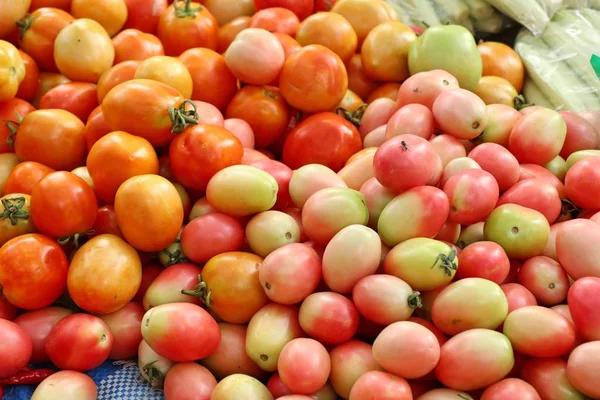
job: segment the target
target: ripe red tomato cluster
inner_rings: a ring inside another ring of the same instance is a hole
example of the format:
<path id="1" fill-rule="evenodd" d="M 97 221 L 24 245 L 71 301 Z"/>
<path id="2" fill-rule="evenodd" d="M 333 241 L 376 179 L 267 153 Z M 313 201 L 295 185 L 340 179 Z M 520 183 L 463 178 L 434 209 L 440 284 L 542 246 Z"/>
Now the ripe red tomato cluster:
<path id="1" fill-rule="evenodd" d="M 166 400 L 315 399 L 413 399 L 550 400 L 600 398 L 600 112 L 591 110 L 579 114 L 533 106 L 519 109 L 490 100 L 498 95 L 461 89 L 456 78 L 441 68 L 410 75 L 407 58 L 420 30 L 401 24 L 395 11 L 384 0 L 97 0 L 17 0 L 0 3 L 0 255 L 0 385 L 39 383 L 31 399 L 97 399 L 97 386 L 85 373 L 107 361 L 135 359 L 147 384 L 164 389 Z M 515 51 L 496 43 L 480 44 L 484 68 L 515 92 L 522 86 L 523 66 Z M 60 372 L 28 372 L 29 365 L 51 362 Z"/>

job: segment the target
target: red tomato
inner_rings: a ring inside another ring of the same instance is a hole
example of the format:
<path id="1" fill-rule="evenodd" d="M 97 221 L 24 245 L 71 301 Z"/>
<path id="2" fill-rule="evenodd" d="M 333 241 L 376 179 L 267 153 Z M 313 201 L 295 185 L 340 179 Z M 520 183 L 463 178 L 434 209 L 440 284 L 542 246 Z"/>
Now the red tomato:
<path id="1" fill-rule="evenodd" d="M 164 270 L 155 278 L 147 289 L 143 299 L 143 305 L 145 310 L 162 304 L 180 302 L 199 304 L 201 303 L 201 299 L 195 296 L 189 296 L 181 291 L 193 291 L 199 282 L 198 276 L 202 273 L 202 269 L 194 264 L 186 262 L 180 262 L 170 266 Z"/>
<path id="2" fill-rule="evenodd" d="M 270 32 L 276 33 L 275 32 L 287 34 L 294 37 L 300 23 L 298 17 L 290 9 L 279 7 L 269 7 L 269 8 L 258 10 L 251 19 L 248 26 L 250 28 L 257 28 L 264 29 Z"/>
<path id="3" fill-rule="evenodd" d="M 139 344 L 142 340 L 142 336 L 139 328 L 141 324 L 144 313 L 143 307 L 138 303 L 130 302 L 122 308 L 112 313 L 103 315 L 99 317 L 103 320 L 115 338 L 109 355 L 109 359 L 114 360 L 125 360 L 137 356 Z"/>
<path id="4" fill-rule="evenodd" d="M 32 355 L 32 341 L 25 330 L 15 323 L 4 319 L 0 319 L 0 349 L 2 356 L 0 359 L 0 379 L 9 377 L 14 375 L 28 365 Z"/>
<path id="5" fill-rule="evenodd" d="M 79 118 L 82 122 L 86 122 L 89 116 L 98 105 L 97 87 L 94 83 L 78 82 L 68 82 L 51 89 L 44 94 L 40 100 L 40 109 L 53 109 L 60 108 L 70 112 Z"/>
<path id="6" fill-rule="evenodd" d="M 293 174 L 292 168 L 278 161 L 269 159 L 267 160 L 258 160 L 249 165 L 259 168 L 273 176 L 278 183 L 277 202 L 272 208 L 276 210 L 282 210 L 291 205 L 292 201 L 289 192 L 289 183 Z"/>
<path id="7" fill-rule="evenodd" d="M 35 110 L 35 107 L 26 101 L 19 98 L 14 98 L 0 103 L 0 121 L 3 121 L 0 125 L 0 153 L 9 153 L 14 151 L 14 143 L 15 135 L 12 133 L 17 131 L 19 123 L 27 114 Z"/>
<path id="8" fill-rule="evenodd" d="M 371 371 L 378 371 L 382 369 L 373 358 L 372 349 L 371 345 L 359 340 L 350 340 L 330 350 L 331 368 L 330 381 L 336 393 L 345 398 L 349 397 L 352 388 L 355 384 L 360 376 Z"/>
<path id="9" fill-rule="evenodd" d="M 591 243 L 596 243 L 600 238 L 600 225 L 592 221 L 583 219 L 575 219 L 577 220 L 568 221 L 561 225 L 556 234 L 556 248 L 557 260 L 571 278 L 576 280 L 586 277 L 596 277 L 600 278 L 600 271 L 599 266 L 596 262 L 597 256 L 595 246 Z"/>
<path id="10" fill-rule="evenodd" d="M 156 265 L 145 265 L 142 269 L 142 277 L 141 281 L 140 286 L 133 300 L 134 301 L 141 304 L 148 288 L 154 280 L 163 270 L 163 268 Z"/>
<path id="11" fill-rule="evenodd" d="M 156 353 L 170 360 L 177 362 L 187 362 L 205 358 L 216 351 L 222 338 L 216 321 L 203 309 L 196 305 L 188 303 L 170 303 L 157 306 L 147 311 L 143 318 L 142 329 L 142 335 L 144 339 Z"/>
<path id="12" fill-rule="evenodd" d="M 95 222 L 98 208 L 96 197 L 93 190 L 84 180 L 69 172 L 61 171 L 51 173 L 40 180 L 33 189 L 31 196 L 31 217 L 38 230 L 46 235 L 57 238 L 68 238 L 72 235 L 84 234 L 93 228 Z M 64 193 L 57 198 L 56 193 Z M 76 245 L 78 237 L 74 238 Z"/>
<path id="13" fill-rule="evenodd" d="M 141 61 L 133 60 L 125 61 L 117 64 L 105 71 L 100 77 L 97 84 L 98 103 L 101 103 L 108 92 L 114 87 L 123 82 L 134 79 L 135 74 L 139 65 L 140 65 Z"/>
<path id="14" fill-rule="evenodd" d="M 290 10 L 295 13 L 299 20 L 303 20 L 311 14 L 313 13 L 314 5 L 314 0 L 254 0 L 256 10 L 260 10 L 277 7 L 285 8 Z"/>
<path id="15" fill-rule="evenodd" d="M 155 34 L 161 14 L 167 9 L 168 4 L 168 0 L 125 0 L 127 7 L 127 20 L 122 29 L 137 29 L 143 32 Z"/>
<path id="16" fill-rule="evenodd" d="M 12 320 L 16 317 L 17 313 L 17 311 L 16 307 L 8 302 L 5 297 L 1 296 L 0 297 L 0 319 Z"/>
<path id="17" fill-rule="evenodd" d="M 106 123 L 102 109 L 102 106 L 97 106 L 92 112 L 88 118 L 86 125 L 84 129 L 84 135 L 86 144 L 86 148 L 88 152 L 92 148 L 93 144 L 102 137 L 113 131 Z"/>
<path id="18" fill-rule="evenodd" d="M 466 224 L 473 224 L 485 220 L 490 213 L 495 209 L 499 196 L 499 189 L 498 184 L 493 175 L 483 170 L 475 169 L 469 169 L 460 172 L 451 177 L 444 186 L 444 191 L 448 197 L 451 206 L 450 213 L 450 220 L 457 223 Z"/>
<path id="19" fill-rule="evenodd" d="M 273 144 L 283 137 L 287 130 L 291 116 L 291 112 L 289 107 L 277 88 L 270 86 L 259 87 L 257 86 L 246 86 L 239 90 L 230 102 L 225 115 L 226 118 L 238 118 L 247 122 L 253 130 L 255 139 L 256 147 L 261 148 L 267 147 Z M 263 110 L 259 113 L 254 111 L 258 109 Z"/>
<path id="20" fill-rule="evenodd" d="M 508 399 L 531 400 L 541 400 L 541 398 L 533 386 L 520 379 L 514 378 L 509 378 L 498 382 L 488 387 L 484 392 L 480 400 L 504 400 Z"/>
<path id="21" fill-rule="evenodd" d="M 496 178 L 501 192 L 507 190 L 519 181 L 520 172 L 518 160 L 504 147 L 494 143 L 482 143 L 474 148 L 469 154 L 469 157 L 476 161 L 482 169 L 490 173 Z"/>
<path id="22" fill-rule="evenodd" d="M 241 142 L 227 130 L 217 126 L 205 124 L 201 124 L 189 128 L 174 138 L 169 148 L 169 156 L 171 169 L 178 181 L 187 188 L 195 190 L 205 190 L 208 182 L 214 174 L 227 167 L 238 164 L 242 161 L 243 149 Z"/>
<path id="23" fill-rule="evenodd" d="M 302 329 L 309 335 L 322 343 L 329 344 L 339 344 L 345 342 L 353 337 L 357 330 L 359 325 L 359 314 L 352 301 L 340 294 L 332 292 L 321 292 L 309 295 L 302 303 L 300 308 L 299 319 Z"/>
<path id="24" fill-rule="evenodd" d="M 600 315 L 598 315 L 597 308 L 600 304 L 600 299 L 598 295 L 600 287 L 600 278 L 594 277 L 584 277 L 576 281 L 569 290 L 568 295 L 568 304 L 572 319 L 579 333 L 587 340 L 591 341 L 600 340 Z"/>
<path id="25" fill-rule="evenodd" d="M 519 282 L 535 295 L 537 301 L 540 305 L 549 306 L 560 304 L 566 300 L 570 284 L 567 274 L 558 262 L 548 257 L 542 256 L 537 256 L 527 260 L 521 267 L 519 271 Z"/>
<path id="26" fill-rule="evenodd" d="M 567 362 L 560 358 L 536 358 L 525 361 L 520 377 L 534 387 L 542 399 L 583 399 L 582 394 L 574 388 L 567 376 Z"/>
<path id="27" fill-rule="evenodd" d="M 600 365 L 600 342 L 596 341 L 583 344 L 575 349 L 569 357 L 567 365 L 567 377 L 574 387 L 580 391 L 585 395 L 594 398 L 600 397 L 600 389 L 598 386 L 598 373 Z"/>
<path id="28" fill-rule="evenodd" d="M 285 385 L 280 378 L 279 373 L 275 372 L 267 382 L 266 386 L 275 399 L 279 399 L 282 397 L 289 395 L 294 395 Z"/>
<path id="29" fill-rule="evenodd" d="M 19 50 L 20 55 L 24 62 L 26 71 L 24 80 L 20 83 L 16 97 L 23 100 L 32 101 L 35 97 L 38 91 L 39 85 L 39 78 L 40 72 L 39 68 L 37 64 L 33 58 L 23 51 Z"/>
<path id="30" fill-rule="evenodd" d="M 244 243 L 244 228 L 238 219 L 221 213 L 209 213 L 195 218 L 186 225 L 183 230 L 181 236 L 181 246 L 187 258 L 194 262 L 201 264 L 205 263 L 214 256 L 226 252 L 240 250 Z"/>
<path id="31" fill-rule="evenodd" d="M 558 219 L 562 209 L 562 203 L 558 192 L 553 185 L 541 179 L 526 179 L 515 184 L 500 197 L 496 206 L 512 203 L 533 209 L 543 214 L 551 225 Z"/>
<path id="32" fill-rule="evenodd" d="M 38 234 L 27 234 L 16 237 L 5 243 L 0 250 L 0 284 L 3 295 L 9 302 L 17 307 L 27 310 L 34 310 L 49 306 L 63 294 L 66 284 L 68 262 L 65 252 L 56 242 L 45 236 Z"/>
<path id="33" fill-rule="evenodd" d="M 590 157 L 577 162 L 569 169 L 565 178 L 565 185 L 568 197 L 573 203 L 579 207 L 587 209 L 600 209 L 600 157 Z"/>
<path id="34" fill-rule="evenodd" d="M 114 342 L 114 337 L 107 325 L 99 318 L 88 314 L 77 313 L 68 316 L 59 321 L 52 329 L 47 338 L 45 345 L 46 352 L 54 365 L 61 369 L 79 371 L 85 371 L 93 369 L 102 364 L 108 357 Z"/>
<path id="35" fill-rule="evenodd" d="M 460 267 L 457 273 L 459 279 L 471 277 L 481 278 L 490 280 L 498 284 L 502 283 L 508 275 L 510 270 L 510 262 L 506 253 L 501 246 L 493 242 L 487 241 L 482 241 L 470 244 L 463 249 L 458 256 L 458 262 Z"/>
<path id="36" fill-rule="evenodd" d="M 362 143 L 359 132 L 352 124 L 336 114 L 329 112 L 324 112 L 313 115 L 304 120 L 290 132 L 285 141 L 283 156 L 283 162 L 291 168 L 296 169 L 308 164 L 322 164 L 337 172 L 342 168 L 350 157 L 362 149 Z"/>
<path id="37" fill-rule="evenodd" d="M 45 349 L 45 343 L 48 336 L 53 327 L 61 320 L 67 316 L 73 313 L 70 309 L 59 307 L 49 307 L 24 313 L 13 321 L 27 332 L 33 343 L 33 352 L 31 358 L 31 363 L 48 363 L 49 359 Z"/>
<path id="38" fill-rule="evenodd" d="M 179 363 L 173 366 L 166 375 L 164 383 L 164 389 L 165 397 L 184 400 L 186 399 L 205 400 L 210 400 L 211 394 L 217 384 L 217 381 L 211 372 L 206 368 L 194 362 L 188 362 L 186 363 Z"/>
<path id="39" fill-rule="evenodd" d="M 114 36 L 112 40 L 115 52 L 114 66 L 123 62 L 132 60 L 141 61 L 154 56 L 163 56 L 164 52 L 162 44 L 157 37 L 151 34 L 145 33 L 135 29 L 125 29 Z"/>
<path id="40" fill-rule="evenodd" d="M 508 302 L 508 313 L 523 307 L 537 305 L 537 301 L 534 295 L 527 288 L 520 284 L 516 283 L 506 283 L 501 285 L 501 288 L 505 295 Z"/>
<path id="41" fill-rule="evenodd" d="M 567 132 L 564 144 L 559 155 L 565 159 L 572 153 L 580 150 L 597 149 L 600 144 L 600 136 L 592 124 L 582 117 L 574 113 L 567 111 L 561 111 L 559 113 L 567 125 Z"/>
<path id="42" fill-rule="evenodd" d="M 360 400 L 375 396 L 382 398 L 385 396 L 389 396 L 395 400 L 409 400 L 413 399 L 412 391 L 407 381 L 388 373 L 380 371 L 370 371 L 360 376 L 353 386 L 349 396 L 349 400 Z"/>
<path id="43" fill-rule="evenodd" d="M 557 190 L 561 199 L 567 198 L 566 189 L 562 182 L 553 174 L 545 168 L 539 165 L 531 164 L 520 164 L 520 174 L 519 181 L 527 179 L 535 179 L 533 178 L 541 179 L 553 185 Z"/>
<path id="44" fill-rule="evenodd" d="M 123 236 L 118 225 L 113 205 L 107 205 L 99 208 L 97 212 L 96 220 L 93 227 L 94 235 L 95 236 L 103 234 L 111 234 L 123 238 Z"/>
<path id="45" fill-rule="evenodd" d="M 305 338 L 298 338 L 292 340 L 285 345 L 280 354 L 277 366 L 282 381 L 293 393 L 306 394 L 311 394 L 322 388 L 326 383 L 331 371 L 331 363 L 329 355 L 323 345 L 316 340 Z"/>

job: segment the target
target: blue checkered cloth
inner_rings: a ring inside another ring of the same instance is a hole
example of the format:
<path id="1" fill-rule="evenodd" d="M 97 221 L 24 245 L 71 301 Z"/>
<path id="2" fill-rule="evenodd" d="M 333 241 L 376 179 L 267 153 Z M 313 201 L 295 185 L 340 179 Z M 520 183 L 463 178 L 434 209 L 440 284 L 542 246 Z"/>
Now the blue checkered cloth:
<path id="1" fill-rule="evenodd" d="M 93 370 L 86 372 L 95 382 L 98 388 L 98 400 L 164 400 L 163 393 L 153 389 L 140 377 L 137 364 L 132 362 L 117 362 L 107 361 L 99 367 Z M 17 385 L 6 387 L 2 400 L 30 400 L 35 389 L 35 385 Z"/>

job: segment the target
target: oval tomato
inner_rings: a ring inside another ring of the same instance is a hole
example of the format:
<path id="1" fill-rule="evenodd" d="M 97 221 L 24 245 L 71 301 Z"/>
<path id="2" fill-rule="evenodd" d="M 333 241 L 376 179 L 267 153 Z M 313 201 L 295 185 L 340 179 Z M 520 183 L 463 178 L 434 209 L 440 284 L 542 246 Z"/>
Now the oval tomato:
<path id="1" fill-rule="evenodd" d="M 248 396 L 253 397 L 258 399 L 263 398 L 269 400 L 273 398 L 266 386 L 256 379 L 250 376 L 244 374 L 236 373 L 225 378 L 218 383 L 211 395 L 211 400 L 226 400 L 234 398 L 244 398 Z"/>
<path id="2" fill-rule="evenodd" d="M 382 371 L 369 371 L 359 377 L 353 385 L 348 398 L 350 400 L 357 400 L 365 398 L 369 396 L 386 396 L 388 394 L 397 400 L 407 400 L 412 399 L 412 391 L 408 383 L 403 379 Z"/>
<path id="3" fill-rule="evenodd" d="M 584 277 L 576 281 L 569 290 L 568 295 L 568 305 L 571 316 L 579 334 L 587 340 L 592 341 L 600 340 L 600 320 L 595 310 L 598 305 L 598 301 L 595 295 L 596 291 L 600 286 L 600 278 L 594 277 Z"/>
<path id="4" fill-rule="evenodd" d="M 450 202 L 450 212 L 449 217 L 451 221 L 463 224 L 473 224 L 481 221 L 488 217 L 495 207 L 499 197 L 499 186 L 493 175 L 483 170 L 477 169 L 468 169 L 457 173 L 448 180 L 444 186 L 444 190 Z"/>
<path id="5" fill-rule="evenodd" d="M 28 365 L 32 355 L 32 341 L 25 330 L 14 322 L 3 319 L 0 319 L 0 334 L 3 338 L 0 342 L 0 346 L 3 356 L 0 362 L 0 378 L 7 378 L 19 372 Z"/>
<path id="6" fill-rule="evenodd" d="M 582 208 L 593 209 L 600 209 L 600 202 L 597 197 L 600 196 L 600 185 L 597 180 L 599 175 L 598 170 L 600 163 L 600 157 L 590 157 L 576 162 L 568 171 L 565 178 L 565 185 L 567 194 L 570 200 L 576 205 Z"/>
<path id="7" fill-rule="evenodd" d="M 596 384 L 598 365 L 599 364 L 598 357 L 600 354 L 600 343 L 596 341 L 583 344 L 575 349 L 569 357 L 567 365 L 567 377 L 573 386 L 587 396 L 596 397 L 600 397 L 600 390 Z"/>
<path id="8" fill-rule="evenodd" d="M 600 225 L 592 221 L 583 219 L 577 219 L 561 224 L 556 233 L 556 250 L 557 260 L 571 278 L 576 280 L 581 278 L 590 277 L 596 277 L 600 278 L 600 269 L 595 261 L 596 257 L 594 249 L 590 244 L 596 242 L 600 237 Z"/>
<path id="9" fill-rule="evenodd" d="M 378 371 L 382 369 L 373 358 L 372 349 L 371 345 L 359 340 L 350 340 L 330 350 L 331 367 L 330 380 L 331 384 L 338 395 L 348 398 L 353 387 L 360 377 L 370 371 Z"/>
<path id="10" fill-rule="evenodd" d="M 114 360 L 125 360 L 137 356 L 139 345 L 143 339 L 140 331 L 138 328 L 141 324 L 144 313 L 143 307 L 139 303 L 131 302 L 122 308 L 112 313 L 100 316 L 114 336 L 113 346 L 109 355 L 109 359 Z"/>
<path id="11" fill-rule="evenodd" d="M 539 304 L 547 306 L 553 306 L 561 303 L 566 299 L 570 284 L 567 274 L 560 264 L 551 258 L 543 256 L 538 256 L 531 258 L 524 263 L 519 270 L 519 282 L 534 294 Z"/>
<path id="12" fill-rule="evenodd" d="M 526 400 L 541 400 L 541 398 L 533 386 L 522 380 L 515 378 L 507 378 L 488 387 L 482 394 L 481 400 L 501 400 L 511 398 Z"/>
<path id="13" fill-rule="evenodd" d="M 329 376 L 331 369 L 331 363 L 329 355 L 325 347 L 316 340 L 305 338 L 296 338 L 287 343 L 280 354 L 277 366 L 282 382 L 295 393 L 304 394 L 310 394 L 316 392 L 325 385 Z"/>
<path id="14" fill-rule="evenodd" d="M 186 398 L 191 398 L 199 400 L 209 400 L 212 392 L 217 385 L 217 381 L 211 372 L 204 367 L 194 362 L 188 362 L 186 363 L 178 363 L 171 368 L 165 377 L 164 386 L 165 397 L 185 399 Z"/>
<path id="15" fill-rule="evenodd" d="M 105 96 L 111 89 L 119 84 L 134 78 L 137 68 L 141 61 L 133 60 L 125 61 L 114 65 L 114 66 L 104 72 L 100 77 L 97 84 L 97 92 L 98 102 L 101 104 Z M 94 113 L 93 111 L 87 121 L 87 125 L 91 123 L 90 119 Z"/>
<path id="16" fill-rule="evenodd" d="M 517 183 L 508 190 L 500 197 L 496 206 L 507 204 L 516 204 L 538 211 L 544 215 L 550 224 L 554 223 L 558 218 L 562 210 L 562 203 L 558 192 L 552 184 L 540 179 L 527 179 Z"/>
<path id="17" fill-rule="evenodd" d="M 548 163 L 559 154 L 564 144 L 567 132 L 567 126 L 560 114 L 552 110 L 544 108 L 532 112 L 520 118 L 514 126 L 511 132 L 509 139 L 508 147 L 511 153 L 518 159 L 520 163 L 531 163 L 541 165 Z M 535 147 L 534 151 L 530 150 Z"/>
<path id="18" fill-rule="evenodd" d="M 510 260 L 501 246 L 493 242 L 487 241 L 481 241 L 467 245 L 457 257 L 461 267 L 457 272 L 459 279 L 473 277 L 487 279 L 500 285 L 507 277 L 510 271 Z"/>
<path id="19" fill-rule="evenodd" d="M 59 398 L 65 395 L 66 392 L 81 400 L 92 400 L 97 398 L 97 387 L 93 379 L 83 373 L 75 371 L 58 371 L 42 381 L 36 388 L 31 397 L 32 400 L 43 400 L 53 398 Z"/>
<path id="20" fill-rule="evenodd" d="M 357 45 L 357 36 L 351 24 L 344 17 L 339 14 L 330 12 L 319 12 L 308 17 L 301 23 L 295 36 L 297 41 L 303 46 L 314 44 L 319 44 L 328 48 L 338 55 L 344 63 L 348 62 L 355 52 Z"/>
<path id="21" fill-rule="evenodd" d="M 577 400 L 584 400 L 583 394 L 573 387 L 567 376 L 567 362 L 560 358 L 533 358 L 526 361 L 521 372 L 520 377 L 534 387 L 542 399 L 563 398 Z"/>
<path id="22" fill-rule="evenodd" d="M 353 337 L 357 330 L 359 325 L 359 314 L 352 301 L 340 294 L 332 292 L 321 292 L 309 295 L 302 303 L 300 307 L 299 318 L 300 325 L 307 334 L 322 343 L 329 344 L 339 344 L 345 342 Z"/>

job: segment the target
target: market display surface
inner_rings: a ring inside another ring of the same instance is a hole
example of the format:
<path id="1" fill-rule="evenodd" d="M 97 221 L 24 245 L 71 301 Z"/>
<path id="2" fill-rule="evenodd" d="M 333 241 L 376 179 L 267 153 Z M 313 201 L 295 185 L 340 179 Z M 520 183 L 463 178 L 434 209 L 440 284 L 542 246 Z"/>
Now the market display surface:
<path id="1" fill-rule="evenodd" d="M 600 400 L 600 0 L 151 0 L 0 0 L 0 400 Z"/>

